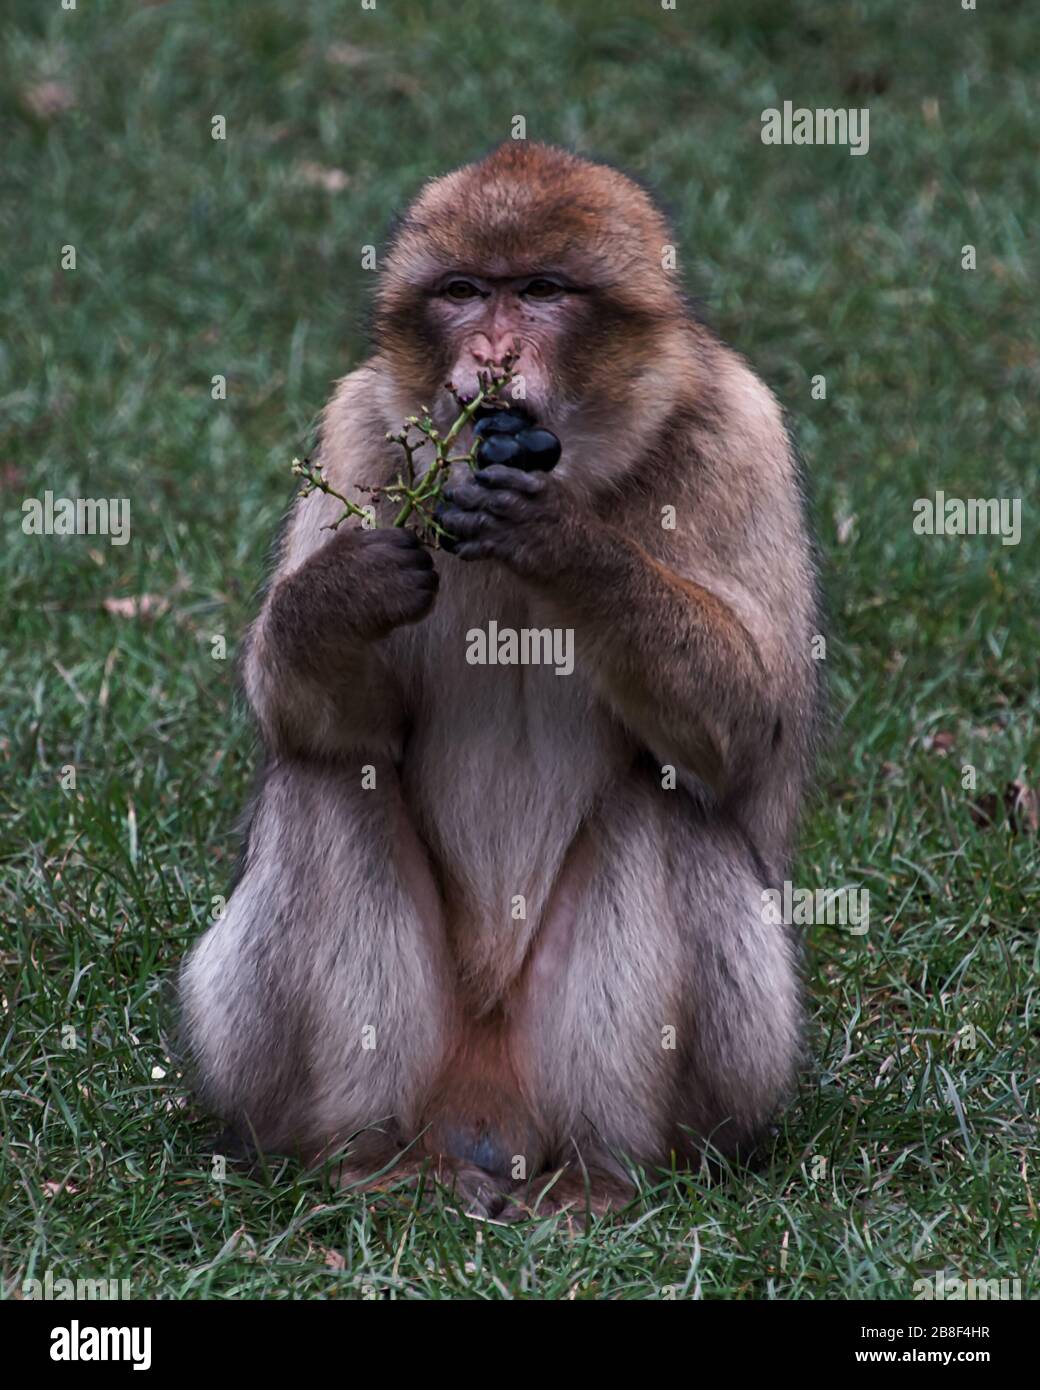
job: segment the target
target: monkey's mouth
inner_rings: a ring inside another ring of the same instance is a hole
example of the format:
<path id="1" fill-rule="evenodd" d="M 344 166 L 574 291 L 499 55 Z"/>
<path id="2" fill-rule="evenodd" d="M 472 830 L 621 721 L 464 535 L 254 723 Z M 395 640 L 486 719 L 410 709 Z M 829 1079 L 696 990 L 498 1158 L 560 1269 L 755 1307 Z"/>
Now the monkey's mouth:
<path id="1" fill-rule="evenodd" d="M 503 401 L 498 404 L 484 403 L 477 410 L 474 418 L 478 420 L 493 414 L 513 414 L 526 419 L 532 419 L 530 412 L 525 405 L 518 402 L 508 401 Z M 476 390 L 465 390 L 454 393 L 460 405 L 466 407 L 470 405 L 478 394 Z"/>
<path id="2" fill-rule="evenodd" d="M 512 415 L 526 423 L 533 423 L 533 417 L 527 408 L 517 403 L 504 403 L 497 405 L 483 403 L 477 410 L 474 417 L 476 422 L 494 415 Z"/>

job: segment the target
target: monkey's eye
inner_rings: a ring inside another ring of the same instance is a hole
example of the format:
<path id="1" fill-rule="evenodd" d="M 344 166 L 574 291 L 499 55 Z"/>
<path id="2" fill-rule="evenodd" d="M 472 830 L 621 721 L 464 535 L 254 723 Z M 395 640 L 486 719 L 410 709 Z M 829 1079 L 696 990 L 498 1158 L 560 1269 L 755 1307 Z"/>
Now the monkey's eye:
<path id="1" fill-rule="evenodd" d="M 446 297 L 457 302 L 467 301 L 479 296 L 481 292 L 478 287 L 468 281 L 459 279 L 451 281 L 445 286 L 442 292 Z"/>
<path id="2" fill-rule="evenodd" d="M 549 301 L 562 297 L 564 291 L 562 286 L 555 282 L 546 278 L 536 278 L 529 282 L 520 292 L 522 297 L 543 301 Z"/>

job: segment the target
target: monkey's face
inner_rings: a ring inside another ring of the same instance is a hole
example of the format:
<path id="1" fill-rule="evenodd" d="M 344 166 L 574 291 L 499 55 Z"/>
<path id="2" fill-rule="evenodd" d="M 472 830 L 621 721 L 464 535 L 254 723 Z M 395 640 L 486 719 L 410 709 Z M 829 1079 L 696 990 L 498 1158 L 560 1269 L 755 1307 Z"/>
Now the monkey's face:
<path id="1" fill-rule="evenodd" d="M 446 382 L 463 396 L 477 393 L 479 373 L 499 368 L 508 354 L 515 353 L 514 380 L 506 391 L 538 421 L 557 431 L 580 410 L 610 430 L 609 409 L 622 410 L 660 359 L 663 337 L 683 318 L 684 308 L 676 279 L 664 265 L 671 238 L 665 222 L 641 189 L 617 172 L 551 148 L 519 142 L 429 184 L 408 211 L 384 262 L 377 298 L 377 334 L 402 396 L 427 404 L 444 420 L 453 403 Z"/>
<path id="2" fill-rule="evenodd" d="M 538 420 L 550 422 L 562 406 L 562 345 L 574 334 L 583 316 L 577 299 L 585 289 L 560 271 L 549 269 L 545 273 L 490 277 L 461 270 L 447 273 L 428 292 L 425 314 L 436 338 L 443 343 L 450 361 L 449 380 L 462 399 L 472 398 L 479 389 L 479 374 L 499 371 L 509 356 L 513 357 L 513 379 L 506 393 Z"/>

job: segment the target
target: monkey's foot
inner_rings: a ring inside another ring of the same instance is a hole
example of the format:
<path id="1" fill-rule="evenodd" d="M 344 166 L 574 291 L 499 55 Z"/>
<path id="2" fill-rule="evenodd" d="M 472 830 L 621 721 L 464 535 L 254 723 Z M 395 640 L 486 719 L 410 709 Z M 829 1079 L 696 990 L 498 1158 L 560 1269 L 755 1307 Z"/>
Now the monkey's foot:
<path id="1" fill-rule="evenodd" d="M 568 1165 L 552 1174 L 543 1173 L 522 1187 L 515 1187 L 510 1199 L 495 1216 L 495 1220 L 507 1223 L 549 1216 L 566 1215 L 568 1222 L 578 1229 L 583 1229 L 591 1218 L 602 1218 L 612 1215 L 633 1200 L 636 1191 L 631 1184 L 613 1174 L 599 1169 Z"/>
<path id="2" fill-rule="evenodd" d="M 508 1200 L 508 1182 L 474 1165 L 444 1155 L 413 1160 L 406 1160 L 381 1176 L 372 1177 L 370 1171 L 342 1166 L 335 1182 L 341 1188 L 354 1187 L 363 1194 L 399 1195 L 410 1200 L 417 1190 L 421 1190 L 421 1206 L 427 1207 L 442 1203 L 467 1216 L 494 1220 Z"/>

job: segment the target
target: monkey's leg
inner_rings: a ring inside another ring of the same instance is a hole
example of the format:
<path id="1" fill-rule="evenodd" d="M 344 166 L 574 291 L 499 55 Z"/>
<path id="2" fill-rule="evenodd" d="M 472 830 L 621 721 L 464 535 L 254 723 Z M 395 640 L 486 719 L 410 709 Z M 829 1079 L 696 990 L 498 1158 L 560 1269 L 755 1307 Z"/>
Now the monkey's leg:
<path id="1" fill-rule="evenodd" d="M 730 1155 L 745 1148 L 767 1123 L 793 1082 L 800 1055 L 801 1015 L 795 953 L 785 929 L 763 922 L 762 891 L 751 854 L 736 831 L 698 817 L 689 802 L 662 803 L 670 793 L 632 787 L 619 790 L 568 864 L 534 952 L 516 1018 L 518 1055 L 527 1057 L 527 1087 L 542 1123 L 553 1137 L 555 1162 L 576 1165 L 563 1190 L 585 1185 L 582 1167 L 616 1181 L 624 1178 L 623 1158 L 647 1165 L 668 1163 L 673 1150 L 690 1158 L 703 1143 Z"/>
<path id="2" fill-rule="evenodd" d="M 287 761 L 269 771 L 252 824 L 245 869 L 222 918 L 210 928 L 188 958 L 182 977 L 182 1000 L 188 1041 L 206 1100 L 226 1119 L 269 1151 L 294 1151 L 312 1159 L 366 1127 L 372 1127 L 356 1147 L 361 1162 L 377 1166 L 412 1137 L 424 1089 L 440 1064 L 449 1022 L 451 994 L 438 896 L 420 843 L 401 805 L 393 768 L 374 759 L 377 787 L 365 790 L 359 765 Z"/>
<path id="3" fill-rule="evenodd" d="M 775 923 L 765 909 L 764 890 L 778 886 L 763 880 L 761 862 L 736 828 L 716 821 L 690 822 L 679 832 L 670 906 L 679 927 L 684 1008 L 673 1051 L 665 1051 L 676 1082 L 668 1150 L 695 1161 L 708 1145 L 716 1155 L 742 1161 L 750 1157 L 783 1103 L 791 1097 L 804 1057 L 804 1018 L 799 945 L 791 926 Z"/>
<path id="4" fill-rule="evenodd" d="M 543 1172 L 524 1183 L 514 1185 L 510 1198 L 495 1214 L 496 1219 L 504 1223 L 562 1214 L 578 1229 L 584 1228 L 589 1217 L 600 1218 L 608 1217 L 628 1204 L 635 1197 L 635 1189 L 630 1181 L 603 1167 L 587 1165 L 583 1160 L 575 1160 L 552 1172 Z"/>
<path id="5" fill-rule="evenodd" d="M 507 1181 L 474 1164 L 444 1154 L 426 1155 L 419 1158 L 408 1158 L 394 1165 L 390 1171 L 374 1176 L 371 1168 L 342 1164 L 336 1176 L 336 1184 L 342 1190 L 356 1189 L 365 1194 L 396 1196 L 409 1204 L 420 1189 L 424 1206 L 444 1203 L 455 1208 L 464 1215 L 493 1219 L 506 1205 L 510 1195 Z"/>

